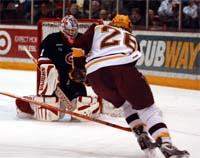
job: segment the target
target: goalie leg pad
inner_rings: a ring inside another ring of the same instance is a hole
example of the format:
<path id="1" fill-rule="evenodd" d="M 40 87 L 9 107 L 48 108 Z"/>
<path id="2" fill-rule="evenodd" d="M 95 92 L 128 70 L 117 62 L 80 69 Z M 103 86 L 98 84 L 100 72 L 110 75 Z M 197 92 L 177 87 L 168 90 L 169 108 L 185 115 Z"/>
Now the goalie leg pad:
<path id="1" fill-rule="evenodd" d="M 38 93 L 40 95 L 51 96 L 54 92 L 59 82 L 59 75 L 57 70 L 54 64 L 41 64 L 40 67 L 40 81 Z"/>
<path id="2" fill-rule="evenodd" d="M 122 108 L 121 107 L 119 108 L 114 107 L 114 105 L 104 99 L 102 99 L 102 114 L 108 115 L 112 117 L 123 117 L 124 116 L 124 112 Z"/>
<path id="3" fill-rule="evenodd" d="M 97 98 L 95 97 L 88 97 L 81 96 L 77 97 L 74 101 L 73 99 L 74 104 L 76 104 L 76 109 L 73 111 L 76 113 L 80 113 L 78 114 L 84 115 L 95 118 L 99 116 L 100 112 L 100 104 Z"/>
<path id="4" fill-rule="evenodd" d="M 18 118 L 27 118 L 34 119 L 34 115 L 35 111 L 34 110 L 29 103 L 24 101 L 20 99 L 16 99 L 15 102 L 16 106 L 16 110 L 17 114 L 16 114 Z M 34 96 L 24 96 L 24 98 L 33 99 Z"/>
<path id="5" fill-rule="evenodd" d="M 56 121 L 60 119 L 60 112 L 46 109 L 46 108 L 39 106 L 35 106 L 34 104 L 35 110 L 35 111 L 34 115 L 35 119 L 42 121 Z M 55 97 L 41 97 L 37 96 L 33 99 L 36 101 L 43 102 L 51 105 L 55 107 L 60 108 L 60 103 L 59 99 L 58 99 Z"/>
<path id="6" fill-rule="evenodd" d="M 27 102 L 24 101 L 20 99 L 16 99 L 15 101 L 17 109 L 22 112 L 27 113 L 31 115 L 34 115 L 34 111 L 31 107 L 31 105 Z M 33 96 L 25 96 L 25 98 L 32 99 L 33 99 Z"/>
<path id="7" fill-rule="evenodd" d="M 21 99 L 16 99 L 17 115 L 18 117 L 23 118 L 31 118 L 42 121 L 56 121 L 60 119 L 62 117 L 60 112 L 56 111 L 49 110 L 40 106 L 20 100 Z M 51 105 L 58 108 L 62 108 L 60 106 L 60 101 L 55 97 L 48 97 L 30 96 L 25 96 L 25 98 L 28 98 L 39 102 L 43 102 Z"/>

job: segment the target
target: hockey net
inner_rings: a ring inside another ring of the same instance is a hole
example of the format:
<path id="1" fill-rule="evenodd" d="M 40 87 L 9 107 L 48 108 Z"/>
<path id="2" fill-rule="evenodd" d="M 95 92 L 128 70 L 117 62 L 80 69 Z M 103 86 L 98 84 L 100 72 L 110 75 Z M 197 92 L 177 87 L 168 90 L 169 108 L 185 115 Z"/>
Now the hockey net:
<path id="1" fill-rule="evenodd" d="M 48 35 L 55 32 L 59 32 L 59 26 L 61 19 L 45 18 L 43 18 L 39 20 L 38 25 L 38 39 L 37 50 L 40 50 L 40 45 L 43 39 Z M 119 117 L 123 116 L 122 108 L 121 110 L 120 108 L 118 109 L 114 108 L 112 104 L 102 99 L 102 112 L 105 114 L 115 117 Z M 79 25 L 78 33 L 84 33 L 90 26 L 91 25 L 95 23 L 96 24 L 103 24 L 103 21 L 99 19 L 78 19 Z M 38 90 L 39 79 L 38 74 L 37 77 L 37 88 Z M 89 91 L 89 95 L 94 96 L 94 94 L 91 94 L 91 91 Z M 38 51 L 37 57 L 39 57 L 39 52 L 41 51 Z M 39 74 L 39 73 L 40 72 L 36 73 Z"/>

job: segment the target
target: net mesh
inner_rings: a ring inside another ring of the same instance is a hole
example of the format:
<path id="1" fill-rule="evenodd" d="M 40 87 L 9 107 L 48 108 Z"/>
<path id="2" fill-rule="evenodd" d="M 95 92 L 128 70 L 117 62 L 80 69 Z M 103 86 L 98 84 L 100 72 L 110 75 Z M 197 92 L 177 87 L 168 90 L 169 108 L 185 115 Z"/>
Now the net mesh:
<path id="1" fill-rule="evenodd" d="M 39 39 L 40 37 L 39 42 L 40 42 L 49 34 L 56 32 L 59 32 L 60 19 L 41 19 L 39 22 L 38 27 Z M 78 32 L 80 33 L 84 33 L 91 25 L 95 23 L 96 24 L 103 24 L 103 21 L 102 21 L 98 19 L 97 20 L 93 19 L 82 19 L 80 20 L 79 21 L 79 25 L 78 23 L 79 27 Z"/>

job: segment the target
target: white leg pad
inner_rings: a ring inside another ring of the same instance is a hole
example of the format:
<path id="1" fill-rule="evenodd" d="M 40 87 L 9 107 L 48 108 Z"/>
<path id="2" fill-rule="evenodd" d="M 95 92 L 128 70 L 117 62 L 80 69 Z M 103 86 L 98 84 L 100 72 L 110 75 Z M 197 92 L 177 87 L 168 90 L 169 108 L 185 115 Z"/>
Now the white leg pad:
<path id="1" fill-rule="evenodd" d="M 40 80 L 38 94 L 40 95 L 51 96 L 54 92 L 59 82 L 59 75 L 57 70 L 54 64 L 41 64 L 40 67 Z"/>
<path id="2" fill-rule="evenodd" d="M 41 121 L 56 121 L 60 119 L 60 112 L 56 111 L 52 111 L 47 109 L 40 106 L 38 106 L 31 104 L 31 107 L 34 108 L 35 113 L 34 114 L 34 118 Z M 60 108 L 60 101 L 55 97 L 41 97 L 37 96 L 33 99 L 36 101 L 43 102 L 51 105 L 55 107 Z"/>
<path id="3" fill-rule="evenodd" d="M 124 112 L 122 108 L 115 108 L 114 105 L 113 105 L 109 102 L 103 99 L 102 100 L 102 114 L 103 114 L 113 117 L 123 117 L 124 116 Z"/>
<path id="4" fill-rule="evenodd" d="M 76 109 L 73 111 L 76 113 L 80 113 L 78 114 L 84 115 L 95 118 L 99 116 L 100 110 L 100 104 L 97 99 L 96 97 L 90 97 L 80 96 L 78 97 L 72 101 L 74 105 L 75 104 L 76 105 Z M 82 119 L 78 118 L 79 119 L 82 121 L 83 121 Z"/>

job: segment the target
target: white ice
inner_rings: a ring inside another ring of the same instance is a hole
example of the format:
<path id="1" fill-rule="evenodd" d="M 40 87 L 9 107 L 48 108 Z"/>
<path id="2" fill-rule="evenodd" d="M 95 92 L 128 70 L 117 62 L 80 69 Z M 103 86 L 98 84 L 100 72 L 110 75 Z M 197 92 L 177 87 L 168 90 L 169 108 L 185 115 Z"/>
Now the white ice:
<path id="1" fill-rule="evenodd" d="M 144 154 L 139 148 L 137 144 L 136 139 L 132 133 L 124 131 L 103 125 L 91 122 L 43 122 L 27 119 L 20 119 L 16 117 L 16 113 L 14 99 L 0 95 L 0 158 L 144 158 Z M 151 86 L 157 104 L 163 112 L 164 119 L 170 129 L 173 142 L 178 148 L 187 150 L 191 153 L 191 158 L 200 158 L 200 152 L 200 91 L 190 90 L 157 86 Z M 4 91 L 20 95 L 28 95 L 35 94 L 36 80 L 36 73 L 32 71 L 22 71 L 6 70 L 0 69 L 0 91 Z M 115 118 L 105 117 L 106 121 L 110 121 L 123 126 L 127 126 L 122 118 Z M 157 158 L 163 158 L 163 156 L 157 148 Z"/>

